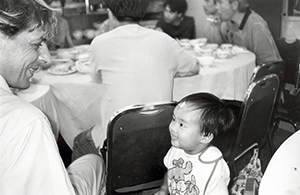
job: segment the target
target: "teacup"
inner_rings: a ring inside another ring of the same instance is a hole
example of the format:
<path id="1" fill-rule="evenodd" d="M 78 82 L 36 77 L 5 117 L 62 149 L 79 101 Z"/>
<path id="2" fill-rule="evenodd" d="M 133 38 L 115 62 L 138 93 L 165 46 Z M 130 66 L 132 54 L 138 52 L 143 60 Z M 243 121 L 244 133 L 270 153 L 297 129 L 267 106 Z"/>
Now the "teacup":
<path id="1" fill-rule="evenodd" d="M 216 53 L 218 57 L 218 58 L 223 59 L 227 58 L 228 56 L 229 58 L 230 52 L 231 51 L 227 50 L 217 49 Z"/>
<path id="2" fill-rule="evenodd" d="M 219 45 L 216 43 L 208 43 L 210 44 L 206 44 L 205 47 L 205 48 L 214 50 L 218 49 Z"/>
<path id="3" fill-rule="evenodd" d="M 202 54 L 201 53 L 202 49 L 199 47 L 195 48 L 193 48 L 195 56 L 201 56 Z"/>
<path id="4" fill-rule="evenodd" d="M 221 48 L 222 50 L 226 50 L 231 51 L 233 46 L 232 44 L 227 43 L 225 44 L 221 44 Z"/>
<path id="5" fill-rule="evenodd" d="M 202 46 L 204 46 L 207 42 L 207 38 L 198 38 L 197 40 L 199 41 L 199 45 Z"/>
<path id="6" fill-rule="evenodd" d="M 213 54 L 213 50 L 212 49 L 208 49 L 204 48 L 202 49 L 201 50 L 201 55 L 204 56 L 212 56 Z"/>

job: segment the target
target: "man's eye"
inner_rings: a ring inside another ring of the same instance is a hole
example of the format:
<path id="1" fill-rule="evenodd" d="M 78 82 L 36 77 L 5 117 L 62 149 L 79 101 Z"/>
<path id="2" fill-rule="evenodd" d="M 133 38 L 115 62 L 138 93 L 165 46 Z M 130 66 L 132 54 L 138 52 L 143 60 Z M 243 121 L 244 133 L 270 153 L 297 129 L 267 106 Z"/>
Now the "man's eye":
<path id="1" fill-rule="evenodd" d="M 42 45 L 42 41 L 41 43 L 33 44 L 33 45 L 36 50 L 40 48 Z"/>

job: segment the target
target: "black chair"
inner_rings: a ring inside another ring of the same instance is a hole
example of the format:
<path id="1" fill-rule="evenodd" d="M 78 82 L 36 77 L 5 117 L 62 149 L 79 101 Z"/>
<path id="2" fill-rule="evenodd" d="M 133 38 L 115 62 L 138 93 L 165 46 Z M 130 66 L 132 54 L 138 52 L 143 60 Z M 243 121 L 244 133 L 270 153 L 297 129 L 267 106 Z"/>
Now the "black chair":
<path id="1" fill-rule="evenodd" d="M 300 90 L 299 86 L 300 78 L 300 40 L 297 40 L 292 43 L 287 43 L 284 38 L 279 38 L 276 43 L 280 54 L 282 58 L 286 63 L 284 81 L 284 85 L 288 85 L 294 87 L 291 91 L 283 89 L 283 101 L 280 101 L 277 106 L 275 118 L 276 119 L 275 128 L 279 127 L 278 126 L 280 121 L 284 121 L 293 125 L 295 131 L 300 130 Z"/>
<path id="2" fill-rule="evenodd" d="M 267 75 L 274 74 L 278 75 L 280 83 L 280 85 L 278 91 L 276 102 L 276 108 L 279 103 L 277 102 L 279 101 L 281 97 L 280 96 L 281 92 L 283 89 L 284 85 L 283 80 L 284 80 L 285 68 L 285 62 L 283 61 L 272 61 L 270 62 L 264 63 L 258 66 L 256 66 L 254 70 L 250 79 L 250 84 L 262 78 Z M 237 116 L 237 118 L 240 113 L 240 110 L 243 102 L 234 100 L 224 100 L 232 107 L 235 112 Z M 272 128 L 272 129 L 269 133 L 268 138 L 272 144 L 272 138 L 274 130 L 274 128 Z M 229 158 L 227 156 L 229 153 L 228 149 L 227 149 L 224 156 L 226 160 L 226 158 Z M 274 150 L 273 143 L 270 147 L 272 153 Z M 271 123 L 274 123 L 275 119 L 274 116 L 271 120 Z M 235 138 L 231 135 L 231 140 Z"/>
<path id="3" fill-rule="evenodd" d="M 286 65 L 286 69 L 284 78 L 284 82 L 293 86 L 294 88 L 291 92 L 292 96 L 293 95 L 299 91 L 300 79 L 300 40 L 298 39 L 291 43 L 288 43 L 285 38 L 279 38 L 276 42 L 278 49 L 279 52 L 283 60 L 285 61 Z"/>
<path id="4" fill-rule="evenodd" d="M 167 103 L 158 103 L 146 105 L 140 105 L 127 107 L 123 110 L 119 111 L 110 121 L 108 125 L 107 140 L 106 165 L 107 175 L 107 195 L 118 194 L 125 194 L 131 192 L 139 192 L 148 189 L 158 188 L 162 183 L 164 175 L 167 171 L 163 163 L 163 159 L 167 152 L 171 146 L 171 142 L 169 132 L 169 125 L 172 119 L 173 111 L 176 105 L 175 101 Z"/>
<path id="5" fill-rule="evenodd" d="M 230 155 L 228 162 L 230 168 L 232 172 L 232 178 L 237 175 L 236 161 L 249 151 L 257 147 L 261 148 L 267 141 L 271 149 L 273 146 L 272 140 L 268 139 L 268 135 L 272 127 L 272 119 L 280 82 L 278 76 L 274 74 L 270 74 L 252 82 L 248 88 L 246 93 L 241 107 L 238 132 L 236 141 Z"/>
<path id="6" fill-rule="evenodd" d="M 265 76 L 271 74 L 277 74 L 280 80 L 280 88 L 283 88 L 285 83 L 284 82 L 285 70 L 285 66 L 286 66 L 284 61 L 269 61 L 271 62 L 264 63 L 260 65 L 255 67 L 253 71 L 252 75 L 250 79 L 250 84 L 255 81 Z"/>

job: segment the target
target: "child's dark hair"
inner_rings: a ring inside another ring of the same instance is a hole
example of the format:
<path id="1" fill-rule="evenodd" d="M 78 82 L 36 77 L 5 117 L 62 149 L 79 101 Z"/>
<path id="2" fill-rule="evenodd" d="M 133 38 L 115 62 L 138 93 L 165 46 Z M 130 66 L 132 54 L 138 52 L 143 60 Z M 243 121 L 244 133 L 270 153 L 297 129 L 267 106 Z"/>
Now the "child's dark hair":
<path id="1" fill-rule="evenodd" d="M 179 104 L 186 102 L 192 110 L 200 110 L 200 116 L 198 120 L 202 132 L 206 135 L 213 134 L 215 138 L 220 132 L 222 134 L 229 130 L 234 128 L 236 122 L 236 118 L 234 112 L 229 105 L 214 95 L 209 93 L 198 93 L 192 94 L 187 96 L 180 100 Z"/>
<path id="2" fill-rule="evenodd" d="M 176 12 L 181 13 L 184 15 L 186 13 L 188 6 L 187 1 L 185 0 L 166 0 L 164 4 L 164 7 L 169 6 L 169 7 L 172 12 Z"/>

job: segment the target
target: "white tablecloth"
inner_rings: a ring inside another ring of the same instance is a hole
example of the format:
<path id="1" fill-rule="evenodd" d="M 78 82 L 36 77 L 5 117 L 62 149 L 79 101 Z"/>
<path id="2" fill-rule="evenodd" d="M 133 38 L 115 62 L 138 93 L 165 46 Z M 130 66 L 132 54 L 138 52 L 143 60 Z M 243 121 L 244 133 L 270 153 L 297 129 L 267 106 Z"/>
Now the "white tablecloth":
<path id="1" fill-rule="evenodd" d="M 90 128 L 95 125 L 100 115 L 99 102 L 102 97 L 103 85 L 94 83 L 89 74 L 76 73 L 62 76 L 48 74 L 47 71 L 40 71 L 35 74 L 34 78 L 37 82 L 50 85 L 53 90 L 53 94 L 57 100 L 57 110 L 59 118 L 60 132 L 70 147 L 72 147 L 75 136 L 81 132 Z M 250 77 L 255 66 L 255 57 L 253 53 L 249 52 L 245 53 L 239 54 L 228 59 L 215 61 L 214 65 L 207 69 L 201 69 L 199 75 L 183 78 L 176 78 L 174 84 L 174 92 L 173 94 L 174 100 L 179 100 L 183 97 L 191 93 L 200 92 L 204 91 L 213 93 L 219 97 L 222 98 L 242 100 L 249 83 Z"/>
<path id="2" fill-rule="evenodd" d="M 42 111 L 48 118 L 51 124 L 53 133 L 54 133 L 56 140 L 58 139 L 59 131 L 59 123 L 58 116 L 56 108 L 57 108 L 55 98 L 49 85 L 32 84 L 28 89 L 17 92 L 18 97 L 19 97 L 24 100 L 31 103 Z"/>
<path id="3" fill-rule="evenodd" d="M 242 101 L 245 93 L 249 84 L 250 78 L 255 67 L 255 55 L 251 52 L 247 52 L 243 53 L 236 54 L 236 55 L 226 59 L 216 59 L 213 65 L 208 68 L 201 68 L 199 75 L 191 77 L 177 78 L 175 79 L 174 88 L 174 100 L 179 100 L 188 94 L 199 92 L 209 92 L 214 94 L 220 98 L 238 100 Z"/>
<path id="4" fill-rule="evenodd" d="M 300 129 L 291 136 L 280 146 L 271 159 L 264 174 L 260 185 L 259 192 L 260 195 L 300 195 Z"/>

